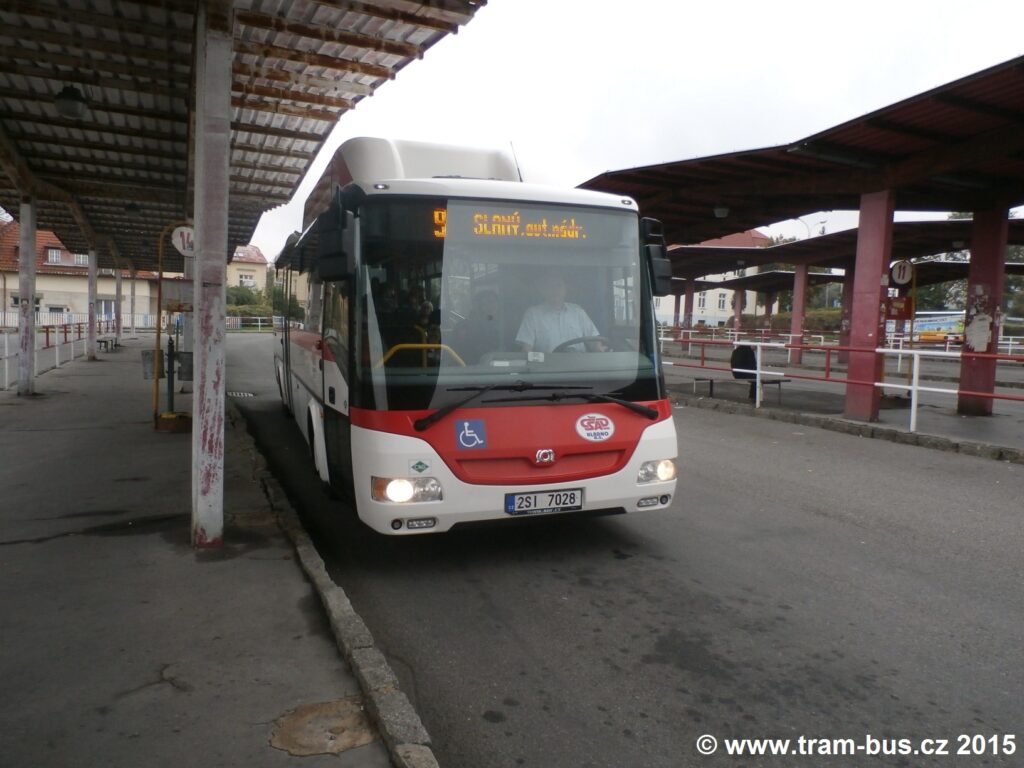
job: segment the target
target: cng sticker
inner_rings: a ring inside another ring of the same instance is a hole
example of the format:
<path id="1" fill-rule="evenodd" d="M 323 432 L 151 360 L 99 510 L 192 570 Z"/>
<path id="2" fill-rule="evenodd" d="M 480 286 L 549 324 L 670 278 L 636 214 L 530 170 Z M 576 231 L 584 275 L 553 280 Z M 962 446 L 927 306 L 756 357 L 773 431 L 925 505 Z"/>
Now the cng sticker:
<path id="1" fill-rule="evenodd" d="M 597 442 L 608 440 L 614 434 L 615 428 L 614 422 L 608 417 L 602 414 L 592 413 L 581 416 L 576 423 L 576 430 L 580 437 L 588 441 Z"/>

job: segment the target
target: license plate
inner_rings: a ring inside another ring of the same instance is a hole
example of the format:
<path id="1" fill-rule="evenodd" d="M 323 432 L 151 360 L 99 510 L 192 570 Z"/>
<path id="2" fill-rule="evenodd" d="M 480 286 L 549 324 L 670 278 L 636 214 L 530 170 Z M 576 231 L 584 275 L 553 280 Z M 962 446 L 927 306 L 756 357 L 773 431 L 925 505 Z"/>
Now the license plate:
<path id="1" fill-rule="evenodd" d="M 509 494 L 505 494 L 505 512 L 510 515 L 525 515 L 564 512 L 582 510 L 583 502 L 583 489 L 564 489 L 562 490 Z"/>

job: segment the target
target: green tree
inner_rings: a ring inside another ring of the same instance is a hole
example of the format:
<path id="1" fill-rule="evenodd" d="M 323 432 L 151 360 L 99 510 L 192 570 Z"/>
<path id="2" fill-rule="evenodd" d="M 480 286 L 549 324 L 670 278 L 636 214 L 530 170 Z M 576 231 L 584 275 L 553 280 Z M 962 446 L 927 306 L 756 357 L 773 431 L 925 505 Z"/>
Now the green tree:
<path id="1" fill-rule="evenodd" d="M 226 304 L 235 306 L 256 305 L 261 303 L 261 297 L 258 292 L 244 286 L 231 286 L 226 289 Z"/>

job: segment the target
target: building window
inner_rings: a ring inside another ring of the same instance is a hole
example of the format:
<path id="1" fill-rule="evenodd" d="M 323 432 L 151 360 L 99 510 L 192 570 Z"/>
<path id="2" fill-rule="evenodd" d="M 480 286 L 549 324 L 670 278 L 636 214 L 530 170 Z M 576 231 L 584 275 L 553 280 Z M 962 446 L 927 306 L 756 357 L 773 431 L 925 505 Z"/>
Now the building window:
<path id="1" fill-rule="evenodd" d="M 698 300 L 697 305 L 698 309 L 706 309 L 706 291 L 701 291 L 698 296 Z"/>
<path id="2" fill-rule="evenodd" d="M 48 248 L 47 251 L 47 263 L 52 264 L 61 264 L 61 250 L 57 248 Z"/>
<path id="3" fill-rule="evenodd" d="M 726 293 L 718 293 L 718 310 L 726 310 Z"/>
<path id="4" fill-rule="evenodd" d="M 250 288 L 256 288 L 256 282 L 254 273 L 239 273 L 239 286 Z"/>
<path id="5" fill-rule="evenodd" d="M 88 266 L 89 262 L 89 258 L 88 254 L 74 254 L 74 264 L 77 266 Z"/>

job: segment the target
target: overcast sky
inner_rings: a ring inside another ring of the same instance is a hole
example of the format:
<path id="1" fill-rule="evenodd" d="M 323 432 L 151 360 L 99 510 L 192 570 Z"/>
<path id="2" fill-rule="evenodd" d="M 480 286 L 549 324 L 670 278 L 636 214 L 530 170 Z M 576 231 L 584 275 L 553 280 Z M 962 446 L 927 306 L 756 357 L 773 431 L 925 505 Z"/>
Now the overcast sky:
<path id="1" fill-rule="evenodd" d="M 272 262 L 288 234 L 301 226 L 301 206 L 327 159 L 344 139 L 362 135 L 514 148 L 526 181 L 574 186 L 602 172 L 788 143 L 1023 54 L 1024 3 L 1014 0 L 863 0 L 841 3 L 828 0 L 719 0 L 712 2 L 673 0 L 491 0 L 464 29 L 446 38 L 343 117 L 290 204 L 265 215 L 252 240 Z M 823 216 L 808 214 L 801 224 L 791 221 L 768 232 L 802 237 L 820 229 Z M 856 225 L 856 216 L 827 216 L 828 232 Z"/>

